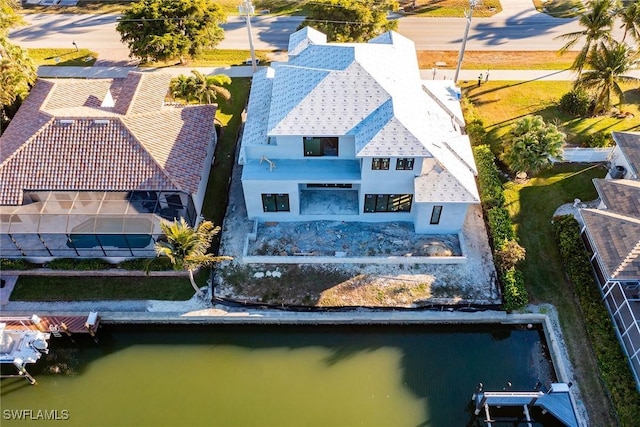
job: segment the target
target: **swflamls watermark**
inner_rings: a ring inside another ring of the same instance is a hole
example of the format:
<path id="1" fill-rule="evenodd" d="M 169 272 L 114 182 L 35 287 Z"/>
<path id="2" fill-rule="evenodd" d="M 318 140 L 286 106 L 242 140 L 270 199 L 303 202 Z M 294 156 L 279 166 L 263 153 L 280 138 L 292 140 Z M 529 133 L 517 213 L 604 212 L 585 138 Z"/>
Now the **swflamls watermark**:
<path id="1" fill-rule="evenodd" d="M 4 409 L 2 412 L 2 416 L 4 420 L 42 421 L 54 421 L 59 420 L 61 421 L 68 420 L 70 416 L 68 410 L 64 409 L 39 410 L 27 409 Z"/>

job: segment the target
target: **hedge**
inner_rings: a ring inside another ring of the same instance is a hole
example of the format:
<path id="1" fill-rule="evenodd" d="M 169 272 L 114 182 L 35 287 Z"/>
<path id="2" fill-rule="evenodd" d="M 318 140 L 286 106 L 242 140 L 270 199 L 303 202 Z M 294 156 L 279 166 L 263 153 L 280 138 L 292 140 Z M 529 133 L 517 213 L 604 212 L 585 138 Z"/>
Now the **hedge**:
<path id="1" fill-rule="evenodd" d="M 505 199 L 501 175 L 495 163 L 495 158 L 488 145 L 472 147 L 478 170 L 478 184 L 482 205 L 486 219 L 494 256 L 503 246 L 506 241 L 511 240 L 516 241 L 516 236 L 509 212 L 504 206 Z M 512 311 L 524 308 L 530 301 L 525 287 L 522 273 L 515 266 L 505 271 L 501 271 L 497 265 L 499 279 L 503 293 L 503 306 L 505 310 Z"/>
<path id="2" fill-rule="evenodd" d="M 45 264 L 35 264 L 22 259 L 10 259 L 2 258 L 0 261 L 0 270 L 28 270 L 46 267 L 56 270 L 73 270 L 78 271 L 101 270 L 112 268 L 122 268 L 128 270 L 168 271 L 173 269 L 169 258 L 141 258 L 124 261 L 118 264 L 112 264 L 100 259 L 92 258 L 88 259 L 80 258 L 59 258 L 49 261 Z"/>
<path id="3" fill-rule="evenodd" d="M 622 426 L 636 426 L 640 417 L 640 399 L 630 367 L 616 335 L 613 323 L 602 300 L 601 293 L 592 271 L 588 253 L 583 244 L 580 235 L 580 228 L 578 223 L 572 215 L 554 218 L 554 230 L 562 261 L 569 280 L 578 299 L 589 337 L 597 360 L 600 373 L 609 391 L 611 400 L 616 410 Z"/>
<path id="4" fill-rule="evenodd" d="M 476 163 L 478 171 L 478 185 L 482 201 L 483 209 L 488 210 L 494 207 L 500 207 L 504 206 L 505 199 L 503 189 L 501 175 L 495 163 L 495 158 L 488 145 L 482 145 L 473 148 Z"/>

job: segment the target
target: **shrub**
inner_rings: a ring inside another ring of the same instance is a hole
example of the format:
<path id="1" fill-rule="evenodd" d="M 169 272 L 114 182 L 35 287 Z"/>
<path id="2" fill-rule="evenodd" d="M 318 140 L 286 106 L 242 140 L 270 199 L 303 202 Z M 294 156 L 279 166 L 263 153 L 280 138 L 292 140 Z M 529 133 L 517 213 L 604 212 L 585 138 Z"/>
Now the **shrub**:
<path id="1" fill-rule="evenodd" d="M 9 270 L 27 270 L 36 268 L 41 267 L 37 264 L 34 264 L 22 259 L 10 259 L 2 258 L 0 261 L 0 271 Z"/>
<path id="2" fill-rule="evenodd" d="M 478 170 L 478 185 L 483 207 L 485 211 L 495 207 L 502 207 L 505 201 L 500 172 L 495 163 L 495 158 L 488 145 L 482 145 L 473 148 L 476 163 Z"/>
<path id="3" fill-rule="evenodd" d="M 554 218 L 554 230 L 561 257 L 570 282 L 577 297 L 601 375 L 608 389 L 614 406 L 622 426 L 635 426 L 640 416 L 640 395 L 636 390 L 634 380 L 625 355 L 617 339 L 613 324 L 601 297 L 599 287 L 594 277 L 589 260 L 589 255 L 581 240 L 579 223 L 570 215 Z"/>
<path id="4" fill-rule="evenodd" d="M 169 258 L 163 257 L 157 257 L 155 258 L 140 258 L 124 261 L 118 264 L 118 267 L 131 271 L 135 270 L 144 271 L 163 271 L 174 270 Z"/>
<path id="5" fill-rule="evenodd" d="M 597 132 L 592 134 L 588 136 L 587 143 L 588 147 L 597 148 L 601 148 L 608 147 L 613 145 L 613 141 L 610 133 L 601 132 Z"/>
<path id="6" fill-rule="evenodd" d="M 486 133 L 482 119 L 477 118 L 471 121 L 467 124 L 465 129 L 466 133 L 469 137 L 472 145 L 479 145 L 484 144 Z"/>
<path id="7" fill-rule="evenodd" d="M 515 234 L 509 213 L 506 208 L 492 208 L 487 212 L 488 222 L 491 237 L 496 251 L 502 249 L 506 240 L 515 240 Z"/>
<path id="8" fill-rule="evenodd" d="M 500 271 L 506 271 L 514 268 L 517 264 L 525 259 L 526 251 L 518 242 L 512 239 L 504 241 L 504 242 L 501 248 L 496 249 L 495 254 L 496 263 Z"/>
<path id="9" fill-rule="evenodd" d="M 529 303 L 529 298 L 524 283 L 524 278 L 522 272 L 513 268 L 512 268 L 505 271 L 501 276 L 503 287 L 503 291 L 504 309 L 510 312 L 524 308 Z"/>
<path id="10" fill-rule="evenodd" d="M 47 263 L 47 267 L 56 270 L 96 270 L 107 269 L 113 267 L 110 263 L 99 259 L 86 259 L 64 258 L 58 258 Z"/>
<path id="11" fill-rule="evenodd" d="M 562 96 L 558 106 L 561 111 L 580 117 L 589 116 L 592 110 L 593 110 L 594 102 L 593 98 L 583 89 L 575 89 Z"/>

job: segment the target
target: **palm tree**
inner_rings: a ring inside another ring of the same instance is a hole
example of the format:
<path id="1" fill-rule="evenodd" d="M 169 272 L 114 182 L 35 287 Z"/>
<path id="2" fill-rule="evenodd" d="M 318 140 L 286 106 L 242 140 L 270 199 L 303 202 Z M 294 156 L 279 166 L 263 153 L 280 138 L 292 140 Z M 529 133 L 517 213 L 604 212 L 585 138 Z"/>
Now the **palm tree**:
<path id="1" fill-rule="evenodd" d="M 193 92 L 193 79 L 185 75 L 180 75 L 170 80 L 170 86 L 171 98 L 179 98 L 183 99 L 188 102 L 192 96 Z"/>
<path id="2" fill-rule="evenodd" d="M 581 74 L 590 52 L 598 46 L 601 42 L 611 40 L 611 32 L 614 21 L 614 15 L 615 0 L 594 0 L 589 3 L 590 9 L 579 17 L 579 23 L 584 29 L 580 31 L 565 34 L 557 37 L 568 41 L 560 50 L 561 55 L 570 49 L 580 40 L 584 38 L 585 44 L 573 63 L 572 68 Z"/>
<path id="3" fill-rule="evenodd" d="M 584 89 L 595 94 L 595 107 L 593 113 L 595 115 L 608 112 L 611 107 L 611 101 L 612 95 L 617 96 L 620 104 L 624 99 L 624 93 L 620 85 L 621 82 L 637 81 L 637 78 L 623 75 L 630 70 L 635 58 L 635 53 L 629 46 L 624 43 L 613 42 L 611 43 L 602 45 L 600 49 L 591 52 L 588 62 L 591 69 L 584 72 L 575 83 L 575 87 Z"/>
<path id="4" fill-rule="evenodd" d="M 636 1 L 635 1 L 625 7 L 618 9 L 617 16 L 622 20 L 622 24 L 620 28 L 624 28 L 624 35 L 621 42 L 624 42 L 627 35 L 631 35 L 634 40 L 640 42 L 640 4 Z"/>
<path id="5" fill-rule="evenodd" d="M 506 151 L 502 158 L 505 163 L 513 172 L 520 173 L 529 173 L 534 174 L 550 166 L 551 166 L 551 158 L 561 158 L 561 148 L 564 143 L 566 137 L 564 133 L 560 132 L 556 126 L 552 124 L 546 124 L 541 116 L 526 116 L 518 121 L 513 127 L 511 131 L 511 137 L 506 143 Z"/>
<path id="6" fill-rule="evenodd" d="M 231 95 L 228 89 L 222 87 L 222 85 L 231 83 L 231 79 L 228 75 L 221 74 L 210 76 L 205 76 L 200 72 L 196 70 L 192 70 L 193 77 L 190 78 L 193 80 L 194 96 L 202 103 L 211 104 L 219 97 L 223 98 L 227 101 L 231 100 Z"/>
<path id="7" fill-rule="evenodd" d="M 225 256 L 216 256 L 207 252 L 210 246 L 213 237 L 220 231 L 220 227 L 215 227 L 211 221 L 201 221 L 195 229 L 191 227 L 184 218 L 170 222 L 163 221 L 161 224 L 161 229 L 168 241 L 158 241 L 155 245 L 156 253 L 160 256 L 167 256 L 176 270 L 187 270 L 189 274 L 189 278 L 192 285 L 198 296 L 203 297 L 204 295 L 195 282 L 193 273 L 196 268 L 210 265 L 214 263 L 232 259 L 231 257 Z"/>

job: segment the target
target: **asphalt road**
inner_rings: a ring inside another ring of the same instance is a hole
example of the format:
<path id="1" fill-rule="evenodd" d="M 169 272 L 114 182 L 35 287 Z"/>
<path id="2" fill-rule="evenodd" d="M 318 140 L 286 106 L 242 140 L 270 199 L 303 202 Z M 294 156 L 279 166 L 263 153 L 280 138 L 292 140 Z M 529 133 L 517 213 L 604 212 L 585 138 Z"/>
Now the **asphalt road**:
<path id="1" fill-rule="evenodd" d="M 467 46 L 467 50 L 557 50 L 564 42 L 552 38 L 579 29 L 577 21 L 557 19 L 539 13 L 510 15 L 503 12 L 491 18 L 474 18 L 471 24 Z M 79 46 L 94 50 L 126 48 L 119 40 L 119 35 L 115 30 L 118 17 L 114 15 L 29 14 L 24 16 L 30 25 L 13 30 L 9 36 L 14 42 L 25 47 L 71 47 L 74 40 Z M 418 18 L 404 17 L 399 20 L 399 33 L 408 37 L 414 41 L 418 50 L 459 50 L 466 23 L 465 18 Z M 296 30 L 303 18 L 284 16 L 257 16 L 252 18 L 252 25 L 254 32 L 254 44 L 257 49 L 286 49 L 289 35 Z M 248 49 L 248 37 L 244 19 L 234 16 L 224 25 L 225 39 L 218 47 L 225 49 Z"/>

